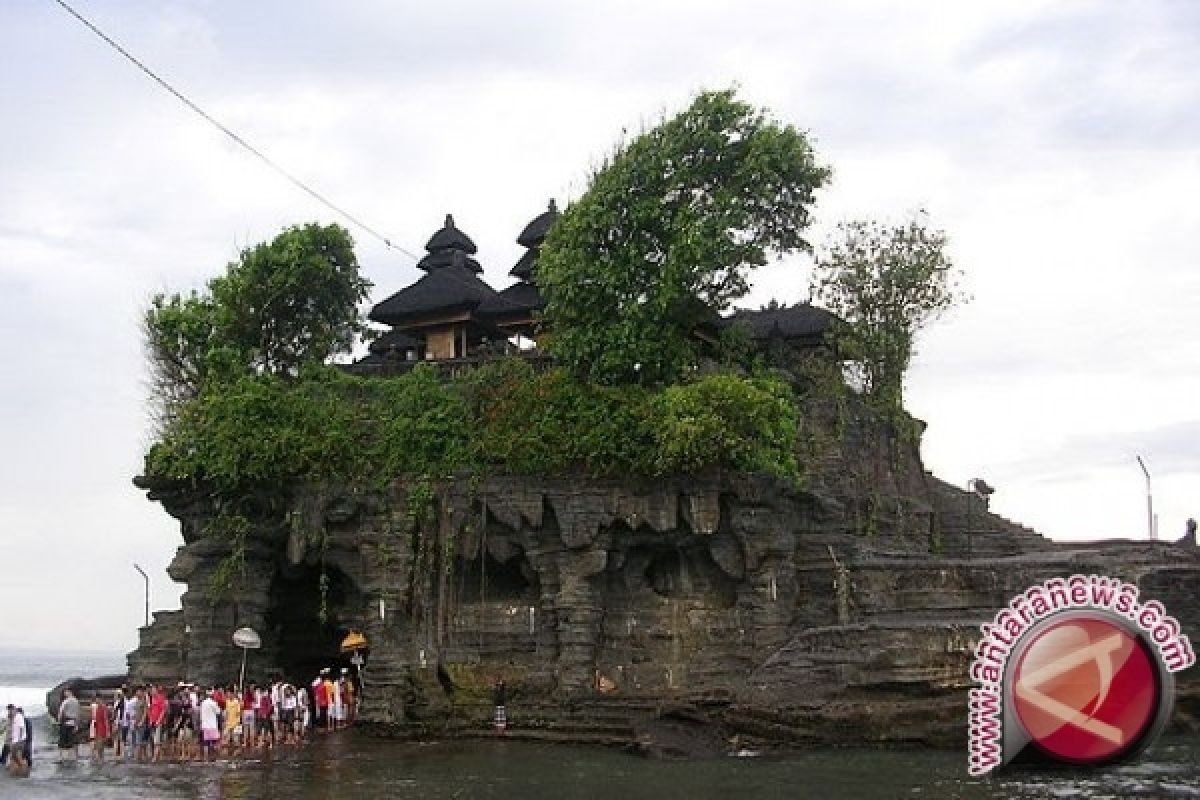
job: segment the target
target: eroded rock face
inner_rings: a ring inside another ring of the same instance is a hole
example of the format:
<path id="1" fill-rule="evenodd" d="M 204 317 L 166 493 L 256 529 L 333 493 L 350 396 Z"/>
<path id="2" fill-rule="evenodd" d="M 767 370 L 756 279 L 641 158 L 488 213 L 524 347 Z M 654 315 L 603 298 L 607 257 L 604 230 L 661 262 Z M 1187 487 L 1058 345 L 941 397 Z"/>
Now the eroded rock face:
<path id="1" fill-rule="evenodd" d="M 717 473 L 645 484 L 581 479 L 466 478 L 438 484 L 431 507 L 410 507 L 410 485 L 398 482 L 386 496 L 301 486 L 289 497 L 258 498 L 239 576 L 223 594 L 212 583 L 233 550 L 230 540 L 205 532 L 218 509 L 195 491 L 156 485 L 151 494 L 181 521 L 185 542 L 171 567 L 171 576 L 188 584 L 181 612 L 159 613 L 129 661 L 134 680 L 228 682 L 236 678 L 241 656 L 228 637 L 245 624 L 260 632 L 265 646 L 249 655 L 248 676 L 258 680 L 275 671 L 307 683 L 320 667 L 346 664 L 336 645 L 349 629 L 362 630 L 371 641 L 361 719 L 401 734 L 486 732 L 492 682 L 507 681 L 512 732 L 575 741 L 646 743 L 647 731 L 705 726 L 706 752 L 714 735 L 746 745 L 866 741 L 952 743 L 965 741 L 967 669 L 982 624 L 1021 589 L 1052 576 L 1095 572 L 1131 580 L 1165 604 L 1190 632 L 1200 621 L 1200 604 L 1189 590 L 1200 574 L 1196 549 L 1173 545 L 1121 544 L 1062 547 L 988 512 L 983 502 L 922 472 L 914 448 L 877 459 L 835 463 L 801 492 L 770 479 Z M 647 724 L 666 707 L 675 717 L 671 726 Z M 866 502 L 860 488 L 866 480 L 877 488 Z M 1182 694 L 1190 697 L 1191 677 L 1183 675 Z"/>

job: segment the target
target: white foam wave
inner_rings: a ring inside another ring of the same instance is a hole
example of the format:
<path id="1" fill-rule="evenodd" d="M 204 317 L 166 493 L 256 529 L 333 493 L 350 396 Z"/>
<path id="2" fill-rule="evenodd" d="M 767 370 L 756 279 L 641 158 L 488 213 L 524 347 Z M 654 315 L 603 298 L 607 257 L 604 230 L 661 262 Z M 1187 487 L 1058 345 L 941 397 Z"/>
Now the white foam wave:
<path id="1" fill-rule="evenodd" d="M 48 688 L 26 687 L 0 686 L 0 714 L 9 703 L 22 708 L 31 717 L 41 716 L 46 713 L 45 699 Z"/>

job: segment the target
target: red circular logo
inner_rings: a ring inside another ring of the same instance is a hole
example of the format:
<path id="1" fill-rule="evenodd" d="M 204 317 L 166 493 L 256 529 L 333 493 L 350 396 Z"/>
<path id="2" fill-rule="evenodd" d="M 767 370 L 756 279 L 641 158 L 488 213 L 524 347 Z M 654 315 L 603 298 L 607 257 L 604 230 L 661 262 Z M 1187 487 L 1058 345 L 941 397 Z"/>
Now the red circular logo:
<path id="1" fill-rule="evenodd" d="M 1119 758 L 1137 746 L 1156 715 L 1159 701 L 1159 685 L 1154 664 L 1142 641 L 1119 625 L 1100 617 L 1077 616 L 1035 629 L 1029 646 L 1025 649 L 1012 674 L 1011 697 L 1019 720 L 1035 745 L 1051 757 L 1078 764 L 1095 764 Z"/>

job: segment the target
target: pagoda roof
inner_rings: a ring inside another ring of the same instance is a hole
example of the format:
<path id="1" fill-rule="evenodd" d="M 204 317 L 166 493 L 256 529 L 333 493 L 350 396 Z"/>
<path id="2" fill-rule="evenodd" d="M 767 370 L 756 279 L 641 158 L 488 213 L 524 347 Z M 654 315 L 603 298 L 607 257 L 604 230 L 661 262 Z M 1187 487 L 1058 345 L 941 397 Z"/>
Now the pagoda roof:
<path id="1" fill-rule="evenodd" d="M 452 214 L 446 214 L 443 228 L 434 233 L 426 244 L 426 250 L 432 253 L 449 250 L 460 250 L 469 255 L 477 252 L 476 246 L 469 236 L 456 227 Z"/>
<path id="2" fill-rule="evenodd" d="M 548 209 L 529 222 L 517 238 L 517 243 L 528 248 L 538 247 L 543 241 L 550 227 L 559 215 L 555 201 L 551 199 L 548 205 Z"/>
<path id="3" fill-rule="evenodd" d="M 533 268 L 540 254 L 540 248 L 535 246 L 527 250 L 509 272 L 509 275 L 525 281 L 530 281 L 533 277 Z"/>
<path id="4" fill-rule="evenodd" d="M 521 281 L 510 286 L 500 292 L 496 296 L 481 302 L 476 311 L 479 315 L 490 316 L 503 316 L 527 313 L 544 308 L 545 304 L 544 300 L 536 286 L 527 282 Z"/>
<path id="5" fill-rule="evenodd" d="M 494 289 L 484 282 L 469 268 L 460 263 L 433 269 L 413 284 L 397 292 L 374 307 L 368 316 L 369 320 L 390 325 L 399 325 L 412 322 L 433 313 L 460 310 L 473 310 L 484 300 L 498 294 Z"/>
<path id="6" fill-rule="evenodd" d="M 368 347 L 371 354 L 382 355 L 392 351 L 414 349 L 420 346 L 420 342 L 416 337 L 399 330 L 391 330 L 372 342 Z"/>
<path id="7" fill-rule="evenodd" d="M 451 266 L 457 260 L 461 261 L 461 264 L 476 274 L 481 274 L 483 270 L 479 263 L 468 255 L 463 250 L 451 249 L 449 250 L 441 250 L 429 253 L 416 264 L 419 269 L 428 272 L 441 267 Z"/>
<path id="8" fill-rule="evenodd" d="M 767 339 L 773 336 L 779 336 L 785 339 L 821 339 L 840 319 L 830 311 L 807 303 L 755 310 L 739 310 L 723 320 L 723 324 L 741 323 L 745 325 L 754 339 Z"/>

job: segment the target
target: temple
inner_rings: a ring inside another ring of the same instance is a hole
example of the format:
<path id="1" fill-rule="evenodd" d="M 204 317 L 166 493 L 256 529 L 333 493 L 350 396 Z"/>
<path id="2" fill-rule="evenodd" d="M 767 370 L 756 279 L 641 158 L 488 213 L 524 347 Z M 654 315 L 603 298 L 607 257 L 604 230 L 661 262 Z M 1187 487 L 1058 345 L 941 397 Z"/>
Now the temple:
<path id="1" fill-rule="evenodd" d="M 387 374 L 406 371 L 419 362 L 436 362 L 444 366 L 468 365 L 497 355 L 518 353 L 534 358 L 542 358 L 538 345 L 542 329 L 538 317 L 545 304 L 537 283 L 536 267 L 545 238 L 560 214 L 552 198 L 547 209 L 529 222 L 515 240 L 526 250 L 508 273 L 516 282 L 498 292 L 480 277 L 484 269 L 474 257 L 478 249 L 468 234 L 458 228 L 452 215 L 447 213 L 443 227 L 433 234 L 426 245 L 426 255 L 416 264 L 426 275 L 375 305 L 368 318 L 390 328 L 370 345 L 368 354 L 350 368 L 364 374 Z M 739 323 L 747 336 L 773 365 L 783 366 L 795 356 L 816 352 L 828 347 L 828 334 L 837 317 L 811 304 L 772 305 L 758 310 L 741 310 L 695 330 L 696 338 L 715 346 L 721 329 Z"/>

